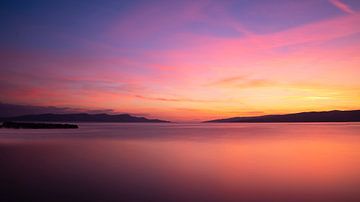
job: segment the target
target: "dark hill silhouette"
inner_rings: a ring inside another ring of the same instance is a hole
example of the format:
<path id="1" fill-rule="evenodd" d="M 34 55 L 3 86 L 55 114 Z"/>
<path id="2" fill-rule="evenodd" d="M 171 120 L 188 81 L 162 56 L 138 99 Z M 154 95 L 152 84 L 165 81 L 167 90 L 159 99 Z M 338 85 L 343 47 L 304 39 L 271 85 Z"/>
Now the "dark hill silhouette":
<path id="1" fill-rule="evenodd" d="M 313 112 L 305 112 L 289 114 L 279 115 L 266 115 L 262 116 L 242 117 L 236 117 L 224 119 L 211 120 L 205 122 L 215 122 L 219 123 L 226 122 L 356 122 L 360 121 L 360 110 L 353 110 L 345 111 L 333 110 L 335 111 Z"/>
<path id="2" fill-rule="evenodd" d="M 170 121 L 166 121 L 157 119 L 149 119 L 142 117 L 138 117 L 132 116 L 128 114 L 110 115 L 108 114 L 90 114 L 86 113 L 68 114 L 52 114 L 48 113 L 50 114 L 45 114 L 27 115 L 12 117 L 4 118 L 0 119 L 2 121 L 16 121 L 35 122 L 33 121 L 42 122 L 144 122 L 153 123 L 168 122 Z"/>

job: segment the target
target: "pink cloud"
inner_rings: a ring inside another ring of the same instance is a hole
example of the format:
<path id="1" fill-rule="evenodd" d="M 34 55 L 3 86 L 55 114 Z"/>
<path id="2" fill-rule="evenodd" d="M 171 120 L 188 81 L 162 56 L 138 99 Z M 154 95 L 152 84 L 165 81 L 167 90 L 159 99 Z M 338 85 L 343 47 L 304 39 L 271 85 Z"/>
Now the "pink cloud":
<path id="1" fill-rule="evenodd" d="M 269 58 L 274 58 L 278 53 L 274 52 L 274 49 L 291 46 L 303 46 L 307 44 L 322 43 L 353 35 L 360 32 L 360 15 L 352 15 L 350 16 L 344 16 L 326 20 L 302 26 L 272 34 L 253 36 L 237 39 L 229 39 L 210 37 L 192 36 L 188 36 L 186 40 L 191 41 L 195 41 L 196 46 L 181 50 L 152 51 L 150 57 L 157 58 L 162 67 L 167 66 L 172 67 L 177 66 L 170 71 L 192 75 L 201 72 L 206 65 L 207 72 L 204 76 L 209 73 L 213 72 L 217 74 L 221 73 L 218 68 L 226 67 L 227 70 L 232 66 L 237 66 L 242 69 L 246 69 L 249 63 L 254 63 Z M 203 44 L 197 44 L 200 40 Z"/>
<path id="2" fill-rule="evenodd" d="M 339 0 L 329 0 L 329 2 L 342 11 L 349 14 L 355 14 L 355 11 L 348 5 Z"/>

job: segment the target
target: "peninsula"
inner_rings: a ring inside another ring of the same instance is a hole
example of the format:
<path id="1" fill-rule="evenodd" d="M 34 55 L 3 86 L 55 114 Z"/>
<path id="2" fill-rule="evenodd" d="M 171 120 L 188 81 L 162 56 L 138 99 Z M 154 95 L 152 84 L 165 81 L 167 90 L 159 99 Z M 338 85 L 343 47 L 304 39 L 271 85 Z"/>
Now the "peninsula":
<path id="1" fill-rule="evenodd" d="M 206 121 L 205 122 L 221 123 L 242 122 L 255 122 L 253 123 L 260 122 L 360 122 L 360 110 L 354 110 L 344 111 L 334 110 L 332 111 L 311 112 L 291 113 L 293 114 L 273 115 L 255 116 L 247 117 L 236 117 Z"/>
<path id="2" fill-rule="evenodd" d="M 157 119 L 148 119 L 144 117 L 138 117 L 127 114 L 112 115 L 106 114 L 90 114 L 86 113 L 68 114 L 54 114 L 49 113 L 45 114 L 25 115 L 21 116 L 9 117 L 1 118 L 0 121 L 10 121 L 33 122 L 122 122 L 133 123 L 131 122 L 138 123 L 165 123 L 170 121 L 166 121 Z"/>
<path id="3" fill-rule="evenodd" d="M 23 129 L 77 129 L 78 127 L 77 125 L 71 124 L 63 124 L 45 123 L 36 123 L 18 122 L 4 122 L 1 126 L 0 124 L 0 128 L 4 128 Z"/>

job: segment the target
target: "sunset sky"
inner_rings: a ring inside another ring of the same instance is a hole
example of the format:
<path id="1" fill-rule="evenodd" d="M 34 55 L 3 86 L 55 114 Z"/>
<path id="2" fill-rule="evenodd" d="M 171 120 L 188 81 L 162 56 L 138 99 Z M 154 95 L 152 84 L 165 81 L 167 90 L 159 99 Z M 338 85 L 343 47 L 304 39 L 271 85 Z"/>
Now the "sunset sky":
<path id="1" fill-rule="evenodd" d="M 196 121 L 236 116 L 247 116 L 308 111 L 360 109 L 360 0 L 354 0 L 233 0 L 215 0 L 113 1 L 92 0 L 84 1 L 6 1 L 1 2 L 0 61 L 0 102 L 7 103 L 40 106 L 53 106 L 96 110 L 111 109 L 116 113 L 126 113 L 175 121 Z"/>

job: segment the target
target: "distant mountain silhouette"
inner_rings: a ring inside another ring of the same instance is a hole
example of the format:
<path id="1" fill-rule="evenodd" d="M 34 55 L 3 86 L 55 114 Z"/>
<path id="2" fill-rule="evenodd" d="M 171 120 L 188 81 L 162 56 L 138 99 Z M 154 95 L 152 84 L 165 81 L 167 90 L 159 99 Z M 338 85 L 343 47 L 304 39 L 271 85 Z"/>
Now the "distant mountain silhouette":
<path id="1" fill-rule="evenodd" d="M 215 122 L 219 123 L 228 122 L 356 122 L 360 121 L 360 110 L 353 110 L 345 111 L 333 110 L 335 111 L 313 112 L 305 112 L 288 114 L 280 115 L 266 115 L 262 116 L 242 117 L 236 117 L 224 119 L 211 120 L 205 122 Z"/>
<path id="2" fill-rule="evenodd" d="M 106 109 L 94 110 L 83 108 L 72 108 L 66 107 L 46 106 L 24 105 L 6 103 L 2 103 L 0 100 L 0 117 L 11 117 L 27 115 L 32 114 L 49 114 L 47 113 L 56 114 L 68 114 L 83 113 L 96 114 L 103 113 L 112 114 L 116 114 L 116 111 L 111 109 Z"/>
<path id="3" fill-rule="evenodd" d="M 108 114 L 90 114 L 86 113 L 68 114 L 53 114 L 50 113 L 46 114 L 26 115 L 20 116 L 4 118 L 1 118 L 0 121 L 29 121 L 34 122 L 32 121 L 41 122 L 146 122 L 151 123 L 168 122 L 170 121 L 166 121 L 157 119 L 149 119 L 142 117 L 138 117 L 132 116 L 128 114 L 110 115 Z"/>

